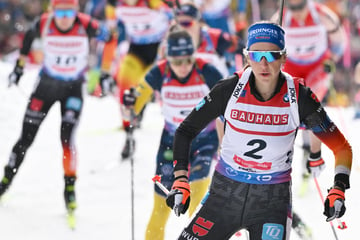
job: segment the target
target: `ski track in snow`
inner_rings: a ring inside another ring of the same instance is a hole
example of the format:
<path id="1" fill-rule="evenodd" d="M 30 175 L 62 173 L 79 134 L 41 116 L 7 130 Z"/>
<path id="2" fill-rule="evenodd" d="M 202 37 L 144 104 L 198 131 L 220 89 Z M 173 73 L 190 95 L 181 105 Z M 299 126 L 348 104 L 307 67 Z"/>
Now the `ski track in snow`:
<path id="1" fill-rule="evenodd" d="M 96 240 L 100 239 L 113 240 L 131 240 L 131 180 L 130 161 L 120 162 L 120 154 L 125 138 L 124 132 L 120 130 L 120 113 L 118 103 L 113 97 L 97 98 L 85 95 L 84 108 L 76 139 L 78 152 L 78 180 L 76 186 L 78 208 L 76 212 L 77 225 L 75 230 L 70 230 L 66 223 L 63 195 L 63 184 L 62 153 L 60 139 L 60 109 L 58 103 L 53 106 L 41 127 L 11 187 L 0 204 L 0 239 L 22 240 L 26 239 L 47 240 Z M 151 180 L 155 173 L 156 154 L 160 138 L 163 120 L 158 104 L 151 103 L 147 107 L 141 129 L 135 132 L 136 144 L 136 152 L 134 157 L 135 233 L 135 240 L 144 239 L 146 226 L 151 213 L 153 201 L 153 184 Z M 20 133 L 22 120 L 26 104 L 37 77 L 37 69 L 26 69 L 18 87 L 7 88 L 7 77 L 14 66 L 0 62 L 1 69 L 0 78 L 0 173 L 3 177 L 3 167 L 7 163 L 10 152 Z M 345 230 L 337 230 L 337 221 L 333 222 L 340 240 L 354 240 L 359 238 L 357 229 L 359 222 L 355 219 L 360 216 L 360 167 L 359 163 L 360 135 L 360 120 L 353 121 L 353 108 L 328 108 L 329 114 L 348 138 L 353 148 L 354 158 L 351 179 L 351 189 L 346 192 L 346 202 L 347 212 L 342 219 L 349 227 Z M 300 133 L 296 143 L 293 165 L 293 208 L 311 228 L 315 239 L 335 239 L 330 226 L 322 215 L 323 205 L 314 184 L 310 179 L 308 194 L 300 199 L 297 193 L 300 183 L 300 166 L 302 157 Z M 326 189 L 331 186 L 333 177 L 333 155 L 324 145 L 323 154 L 327 167 L 318 179 L 323 195 L 326 196 Z M 177 217 L 172 213 L 166 228 L 166 240 L 172 240 L 176 238 L 188 221 L 188 216 Z M 293 231 L 291 240 L 299 239 Z M 231 239 L 246 239 L 243 237 L 234 237 Z"/>

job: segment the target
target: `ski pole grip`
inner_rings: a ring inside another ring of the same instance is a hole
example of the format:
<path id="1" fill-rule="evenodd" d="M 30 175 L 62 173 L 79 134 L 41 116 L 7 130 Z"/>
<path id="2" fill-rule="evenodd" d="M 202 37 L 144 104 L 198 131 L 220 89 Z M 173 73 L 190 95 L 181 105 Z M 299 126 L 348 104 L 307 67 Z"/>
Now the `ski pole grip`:
<path id="1" fill-rule="evenodd" d="M 176 216 L 180 216 L 180 213 L 183 211 L 184 205 L 182 204 L 183 196 L 182 194 L 176 194 L 175 197 L 174 201 L 174 205 L 173 209 L 176 215 Z"/>

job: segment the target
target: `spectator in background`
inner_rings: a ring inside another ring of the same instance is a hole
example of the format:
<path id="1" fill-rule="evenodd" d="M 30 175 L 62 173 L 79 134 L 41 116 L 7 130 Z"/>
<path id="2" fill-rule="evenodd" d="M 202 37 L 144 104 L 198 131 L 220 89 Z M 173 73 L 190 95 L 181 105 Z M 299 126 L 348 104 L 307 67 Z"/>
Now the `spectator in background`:
<path id="1" fill-rule="evenodd" d="M 29 27 L 32 21 L 42 13 L 46 9 L 46 5 L 49 1 L 41 0 L 30 0 L 26 1 L 14 0 L 0 2 L 0 56 L 2 56 L 10 53 L 21 47 L 21 43 L 25 32 Z"/>
<path id="2" fill-rule="evenodd" d="M 2 2 L 0 5 L 0 30 L 1 28 L 0 34 L 1 34 L 0 38 L 1 44 L 0 49 L 1 53 L 6 54 L 16 49 L 20 45 L 22 36 L 24 32 L 24 28 L 26 24 L 26 20 L 24 16 L 22 8 L 19 0 L 11 0 L 7 2 Z"/>
<path id="3" fill-rule="evenodd" d="M 46 9 L 45 6 L 42 1 L 38 0 L 28 0 L 23 2 L 23 14 L 28 23 L 32 21 L 37 17 Z"/>

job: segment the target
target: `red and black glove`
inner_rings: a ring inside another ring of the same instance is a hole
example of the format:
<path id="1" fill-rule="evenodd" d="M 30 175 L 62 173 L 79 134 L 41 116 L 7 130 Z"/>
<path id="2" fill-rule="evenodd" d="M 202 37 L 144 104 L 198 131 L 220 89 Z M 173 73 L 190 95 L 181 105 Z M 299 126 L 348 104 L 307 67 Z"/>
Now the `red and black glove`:
<path id="1" fill-rule="evenodd" d="M 190 185 L 189 185 L 187 176 L 180 176 L 176 178 L 172 186 L 172 189 L 168 195 L 167 194 L 166 203 L 167 205 L 174 210 L 176 216 L 180 216 L 180 214 L 184 214 L 187 210 L 189 208 L 190 200 Z"/>
<path id="2" fill-rule="evenodd" d="M 309 173 L 314 177 L 319 177 L 321 172 L 323 171 L 325 167 L 325 163 L 322 157 L 321 157 L 314 159 L 309 157 L 307 160 L 306 166 Z"/>
<path id="3" fill-rule="evenodd" d="M 331 221 L 335 219 L 335 218 L 339 218 L 343 216 L 346 210 L 345 203 L 344 205 L 345 197 L 345 190 L 339 187 L 332 187 L 332 188 L 328 190 L 328 194 L 325 201 L 324 208 L 324 215 L 327 217 L 326 221 Z"/>

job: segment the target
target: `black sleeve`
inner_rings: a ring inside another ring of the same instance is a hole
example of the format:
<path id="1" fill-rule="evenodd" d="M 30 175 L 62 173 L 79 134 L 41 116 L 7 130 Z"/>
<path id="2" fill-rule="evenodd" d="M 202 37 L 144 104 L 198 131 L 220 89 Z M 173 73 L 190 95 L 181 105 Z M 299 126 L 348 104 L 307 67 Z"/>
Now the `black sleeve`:
<path id="1" fill-rule="evenodd" d="M 235 75 L 220 81 L 212 88 L 210 92 L 192 111 L 188 116 L 180 125 L 177 130 L 175 134 L 174 141 L 174 158 L 177 162 L 174 170 L 187 170 L 188 166 L 188 162 L 189 156 L 190 146 L 192 139 L 196 137 L 211 121 L 215 119 L 219 116 L 224 114 L 228 101 L 238 81 L 238 77 Z"/>
<path id="2" fill-rule="evenodd" d="M 97 37 L 98 33 L 99 35 L 99 30 L 98 23 L 91 18 L 89 21 L 89 22 L 86 28 L 87 36 L 88 34 L 89 38 L 92 38 Z"/>
<path id="3" fill-rule="evenodd" d="M 205 64 L 203 68 L 202 73 L 205 79 L 206 84 L 208 85 L 210 89 L 214 87 L 216 83 L 218 83 L 220 79 L 224 78 L 223 77 L 222 75 L 213 65 L 209 64 Z"/>
<path id="4" fill-rule="evenodd" d="M 32 44 L 35 38 L 39 38 L 41 36 L 40 29 L 40 18 L 36 18 L 33 23 L 30 27 L 25 33 L 23 41 L 23 44 L 20 50 L 20 54 L 23 55 L 28 55 L 31 49 Z"/>
<path id="5" fill-rule="evenodd" d="M 224 56 L 224 55 L 228 48 L 230 48 L 232 44 L 230 36 L 228 33 L 222 32 L 219 37 L 218 42 L 217 49 L 216 47 L 216 52 L 217 52 L 219 56 Z"/>
<path id="6" fill-rule="evenodd" d="M 316 126 L 319 126 L 326 118 L 326 113 L 324 109 L 314 93 L 312 92 L 310 88 L 304 86 L 304 85 L 300 84 L 299 91 L 299 108 L 300 122 L 305 124 L 307 128 L 312 128 Z"/>

